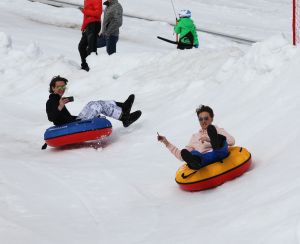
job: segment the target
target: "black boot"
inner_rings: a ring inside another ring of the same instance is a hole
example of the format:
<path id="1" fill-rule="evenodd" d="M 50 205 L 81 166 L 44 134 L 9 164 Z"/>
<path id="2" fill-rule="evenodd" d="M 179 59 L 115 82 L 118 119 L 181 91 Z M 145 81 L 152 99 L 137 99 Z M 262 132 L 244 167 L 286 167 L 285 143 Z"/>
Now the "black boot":
<path id="1" fill-rule="evenodd" d="M 224 135 L 218 134 L 218 138 L 219 146 L 218 148 L 222 148 L 224 145 L 225 140 L 226 142 L 226 137 Z"/>
<path id="2" fill-rule="evenodd" d="M 140 110 L 138 110 L 134 112 L 129 114 L 122 114 L 122 115 L 120 119 L 122 122 L 124 127 L 128 127 L 129 126 L 137 120 L 139 119 L 142 113 Z"/>
<path id="3" fill-rule="evenodd" d="M 81 64 L 81 69 L 85 70 L 85 71 L 89 72 L 90 69 L 87 63 L 86 62 Z"/>
<path id="4" fill-rule="evenodd" d="M 215 126 L 211 125 L 209 125 L 207 129 L 207 132 L 210 139 L 210 142 L 212 146 L 213 150 L 219 149 L 223 146 L 225 141 L 226 141 L 226 137 L 220 134 L 217 134 L 217 130 L 216 130 Z"/>
<path id="5" fill-rule="evenodd" d="M 182 158 L 187 164 L 190 169 L 199 170 L 202 166 L 202 161 L 200 157 L 194 155 L 186 149 L 182 149 L 181 152 L 181 156 Z"/>
<path id="6" fill-rule="evenodd" d="M 215 127 L 216 126 L 210 125 L 207 128 L 207 132 L 210 139 L 210 142 L 212 146 L 213 150 L 218 149 L 219 147 L 219 143 L 217 131 Z"/>
<path id="7" fill-rule="evenodd" d="M 134 93 L 133 95 L 132 93 L 126 100 L 124 103 L 117 103 L 118 107 L 120 104 L 121 109 L 122 107 L 122 112 L 125 114 L 129 114 L 131 110 L 135 97 Z"/>

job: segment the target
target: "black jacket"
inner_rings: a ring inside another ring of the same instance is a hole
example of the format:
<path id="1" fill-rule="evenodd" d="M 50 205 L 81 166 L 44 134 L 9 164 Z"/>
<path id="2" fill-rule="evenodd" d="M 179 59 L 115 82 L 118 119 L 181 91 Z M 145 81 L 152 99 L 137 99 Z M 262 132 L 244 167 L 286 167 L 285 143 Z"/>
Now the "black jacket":
<path id="1" fill-rule="evenodd" d="M 60 95 L 56 94 L 51 94 L 50 93 L 49 98 L 46 104 L 46 111 L 48 118 L 48 120 L 54 123 L 54 125 L 61 125 L 67 123 L 73 122 L 75 121 L 77 116 L 72 116 L 65 106 L 63 108 L 60 112 L 58 109 L 59 103 L 60 97 L 61 99 Z"/>

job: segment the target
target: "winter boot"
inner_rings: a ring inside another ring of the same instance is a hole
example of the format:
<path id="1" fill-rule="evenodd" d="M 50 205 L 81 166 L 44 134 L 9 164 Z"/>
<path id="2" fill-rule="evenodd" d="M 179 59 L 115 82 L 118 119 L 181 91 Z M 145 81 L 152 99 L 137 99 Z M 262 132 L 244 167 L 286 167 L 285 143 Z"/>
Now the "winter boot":
<path id="1" fill-rule="evenodd" d="M 137 120 L 141 116 L 142 112 L 139 110 L 138 110 L 134 112 L 126 115 L 127 114 L 124 114 L 122 115 L 120 120 L 122 121 L 124 127 L 128 127 L 129 126 Z"/>
<path id="2" fill-rule="evenodd" d="M 216 130 L 215 126 L 211 125 L 210 124 L 207 128 L 207 132 L 210 139 L 210 142 L 212 146 L 213 150 L 214 150 L 218 149 L 220 144 L 218 138 L 217 130 Z"/>
<path id="3" fill-rule="evenodd" d="M 82 63 L 81 65 L 81 69 L 85 70 L 85 71 L 89 72 L 90 69 L 87 63 Z"/>
<path id="4" fill-rule="evenodd" d="M 122 114 L 126 115 L 125 116 L 130 114 L 131 109 L 135 98 L 135 95 L 133 94 L 131 94 L 124 103 L 118 102 L 116 102 L 117 106 L 121 107 L 122 111 Z"/>
<path id="5" fill-rule="evenodd" d="M 130 113 L 135 97 L 134 93 L 133 95 L 132 93 L 123 104 L 122 111 L 123 113 L 128 114 Z"/>
<path id="6" fill-rule="evenodd" d="M 222 148 L 224 145 L 225 140 L 226 142 L 226 137 L 224 135 L 218 134 L 218 140 L 219 144 L 218 148 Z"/>
<path id="7" fill-rule="evenodd" d="M 182 158 L 187 164 L 190 169 L 199 170 L 202 166 L 201 161 L 202 163 L 202 161 L 200 157 L 194 155 L 186 149 L 182 149 L 181 152 L 181 156 Z"/>

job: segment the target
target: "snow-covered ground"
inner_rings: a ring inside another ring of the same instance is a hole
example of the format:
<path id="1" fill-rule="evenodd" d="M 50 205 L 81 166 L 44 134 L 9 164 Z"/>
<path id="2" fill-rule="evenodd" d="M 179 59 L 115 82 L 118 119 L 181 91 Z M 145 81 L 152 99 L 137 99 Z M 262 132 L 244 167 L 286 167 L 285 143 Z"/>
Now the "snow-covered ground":
<path id="1" fill-rule="evenodd" d="M 241 1 L 226 0 L 154 0 L 141 3 L 140 0 L 123 0 L 124 10 L 125 14 L 163 21 L 171 23 L 175 21 L 175 16 L 172 3 L 173 2 L 175 10 L 182 9 L 191 9 L 196 23 L 199 28 L 221 33 L 239 36 L 253 40 L 262 40 L 272 35 L 282 32 L 291 38 L 290 34 L 292 14 L 292 0 L 239 0 Z M 83 5 L 83 0 L 67 0 L 66 2 Z"/>
<path id="2" fill-rule="evenodd" d="M 175 1 L 177 8 L 191 8 L 196 22 L 206 27 L 218 28 L 235 35 L 239 29 L 241 36 L 249 36 L 254 39 L 267 39 L 252 46 L 245 46 L 200 33 L 200 48 L 186 51 L 178 51 L 170 44 L 156 40 L 157 35 L 173 38 L 172 27 L 162 21 L 172 20 L 172 8 L 169 1 L 153 0 L 142 4 L 138 1 L 122 1 L 125 12 L 138 15 L 164 16 L 160 23 L 125 18 L 116 55 L 107 56 L 104 50 L 98 50 L 99 55 L 87 58 L 92 70 L 88 73 L 79 69 L 80 62 L 77 47 L 81 34 L 79 28 L 82 16 L 77 9 L 61 9 L 21 0 L 1 0 L 0 5 L 0 118 L 0 244 L 54 244 L 175 243 L 237 243 L 279 243 L 300 243 L 300 181 L 298 176 L 300 167 L 297 157 L 300 115 L 299 77 L 300 49 L 290 45 L 289 13 L 290 3 L 286 0 L 261 1 L 247 0 L 242 1 L 196 0 Z M 236 144 L 246 147 L 252 154 L 254 165 L 246 174 L 215 189 L 192 193 L 180 191 L 174 180 L 175 172 L 181 164 L 155 139 L 157 131 L 180 147 L 184 147 L 192 134 L 198 130 L 199 126 L 194 110 L 200 104 L 208 104 L 216 111 L 215 124 L 225 128 L 236 138 Z M 136 93 L 136 99 L 133 109 L 141 109 L 143 114 L 140 120 L 128 128 L 123 128 L 119 121 L 113 120 L 113 135 L 101 142 L 98 150 L 88 145 L 63 150 L 50 148 L 41 152 L 44 130 L 52 125 L 46 118 L 45 109 L 50 78 L 59 74 L 69 79 L 67 95 L 73 95 L 76 101 L 68 105 L 68 109 L 76 115 L 89 100 L 104 99 L 125 100 L 130 93 Z M 276 19 L 279 23 L 270 28 L 265 26 Z"/>

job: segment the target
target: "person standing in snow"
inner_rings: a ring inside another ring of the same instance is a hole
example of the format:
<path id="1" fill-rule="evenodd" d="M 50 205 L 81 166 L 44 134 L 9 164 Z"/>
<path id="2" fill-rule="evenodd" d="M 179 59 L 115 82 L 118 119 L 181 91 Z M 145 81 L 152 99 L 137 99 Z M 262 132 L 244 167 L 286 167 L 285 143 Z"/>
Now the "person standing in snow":
<path id="1" fill-rule="evenodd" d="M 196 109 L 196 112 L 201 128 L 197 133 L 193 134 L 188 145 L 184 149 L 180 150 L 178 148 L 168 141 L 166 137 L 158 135 L 157 139 L 165 145 L 176 158 L 180 160 L 184 160 L 187 164 L 189 168 L 196 170 L 215 162 L 219 161 L 223 159 L 228 156 L 228 146 L 233 146 L 235 142 L 234 138 L 222 128 L 217 127 L 216 125 L 212 125 L 214 115 L 213 110 L 208 106 L 202 105 Z"/>
<path id="2" fill-rule="evenodd" d="M 107 101 L 100 100 L 96 101 L 90 101 L 83 109 L 78 116 L 71 115 L 65 105 L 69 102 L 71 102 L 70 98 L 63 96 L 67 86 L 68 80 L 60 76 L 54 76 L 49 85 L 49 90 L 50 94 L 46 104 L 46 111 L 49 121 L 53 122 L 55 126 L 56 125 L 60 125 L 76 121 L 77 120 L 82 120 L 91 119 L 98 116 L 102 114 L 109 117 L 122 121 L 124 127 L 127 127 L 137 120 L 141 116 L 141 112 L 140 110 L 130 113 L 131 108 L 133 104 L 135 96 L 132 93 L 125 102 L 116 102 L 111 100 Z"/>
<path id="3" fill-rule="evenodd" d="M 194 47 L 198 49 L 199 44 L 198 41 L 198 37 L 195 24 L 191 18 L 191 11 L 189 10 L 181 10 L 179 13 L 179 19 L 175 27 L 174 28 L 175 33 L 179 34 L 179 41 L 177 47 L 177 48 L 182 50 L 186 49 L 190 49 Z"/>
<path id="4" fill-rule="evenodd" d="M 106 46 L 106 50 L 109 55 L 110 55 L 116 52 L 116 45 L 118 41 L 119 37 L 119 29 L 122 25 L 123 21 L 123 9 L 121 5 L 118 1 L 119 0 L 108 0 L 103 4 L 107 6 L 106 7 L 104 11 L 103 23 L 102 27 L 102 31 L 97 41 L 97 48 L 101 48 Z"/>
<path id="5" fill-rule="evenodd" d="M 102 0 L 84 0 L 84 6 L 81 10 L 84 16 L 83 17 L 83 21 L 81 29 L 82 33 L 82 36 L 78 46 L 79 51 L 81 58 L 81 68 L 86 71 L 89 71 L 89 67 L 86 61 L 86 57 L 92 53 L 97 51 L 97 38 L 99 31 L 100 33 L 101 26 L 102 4 Z"/>

